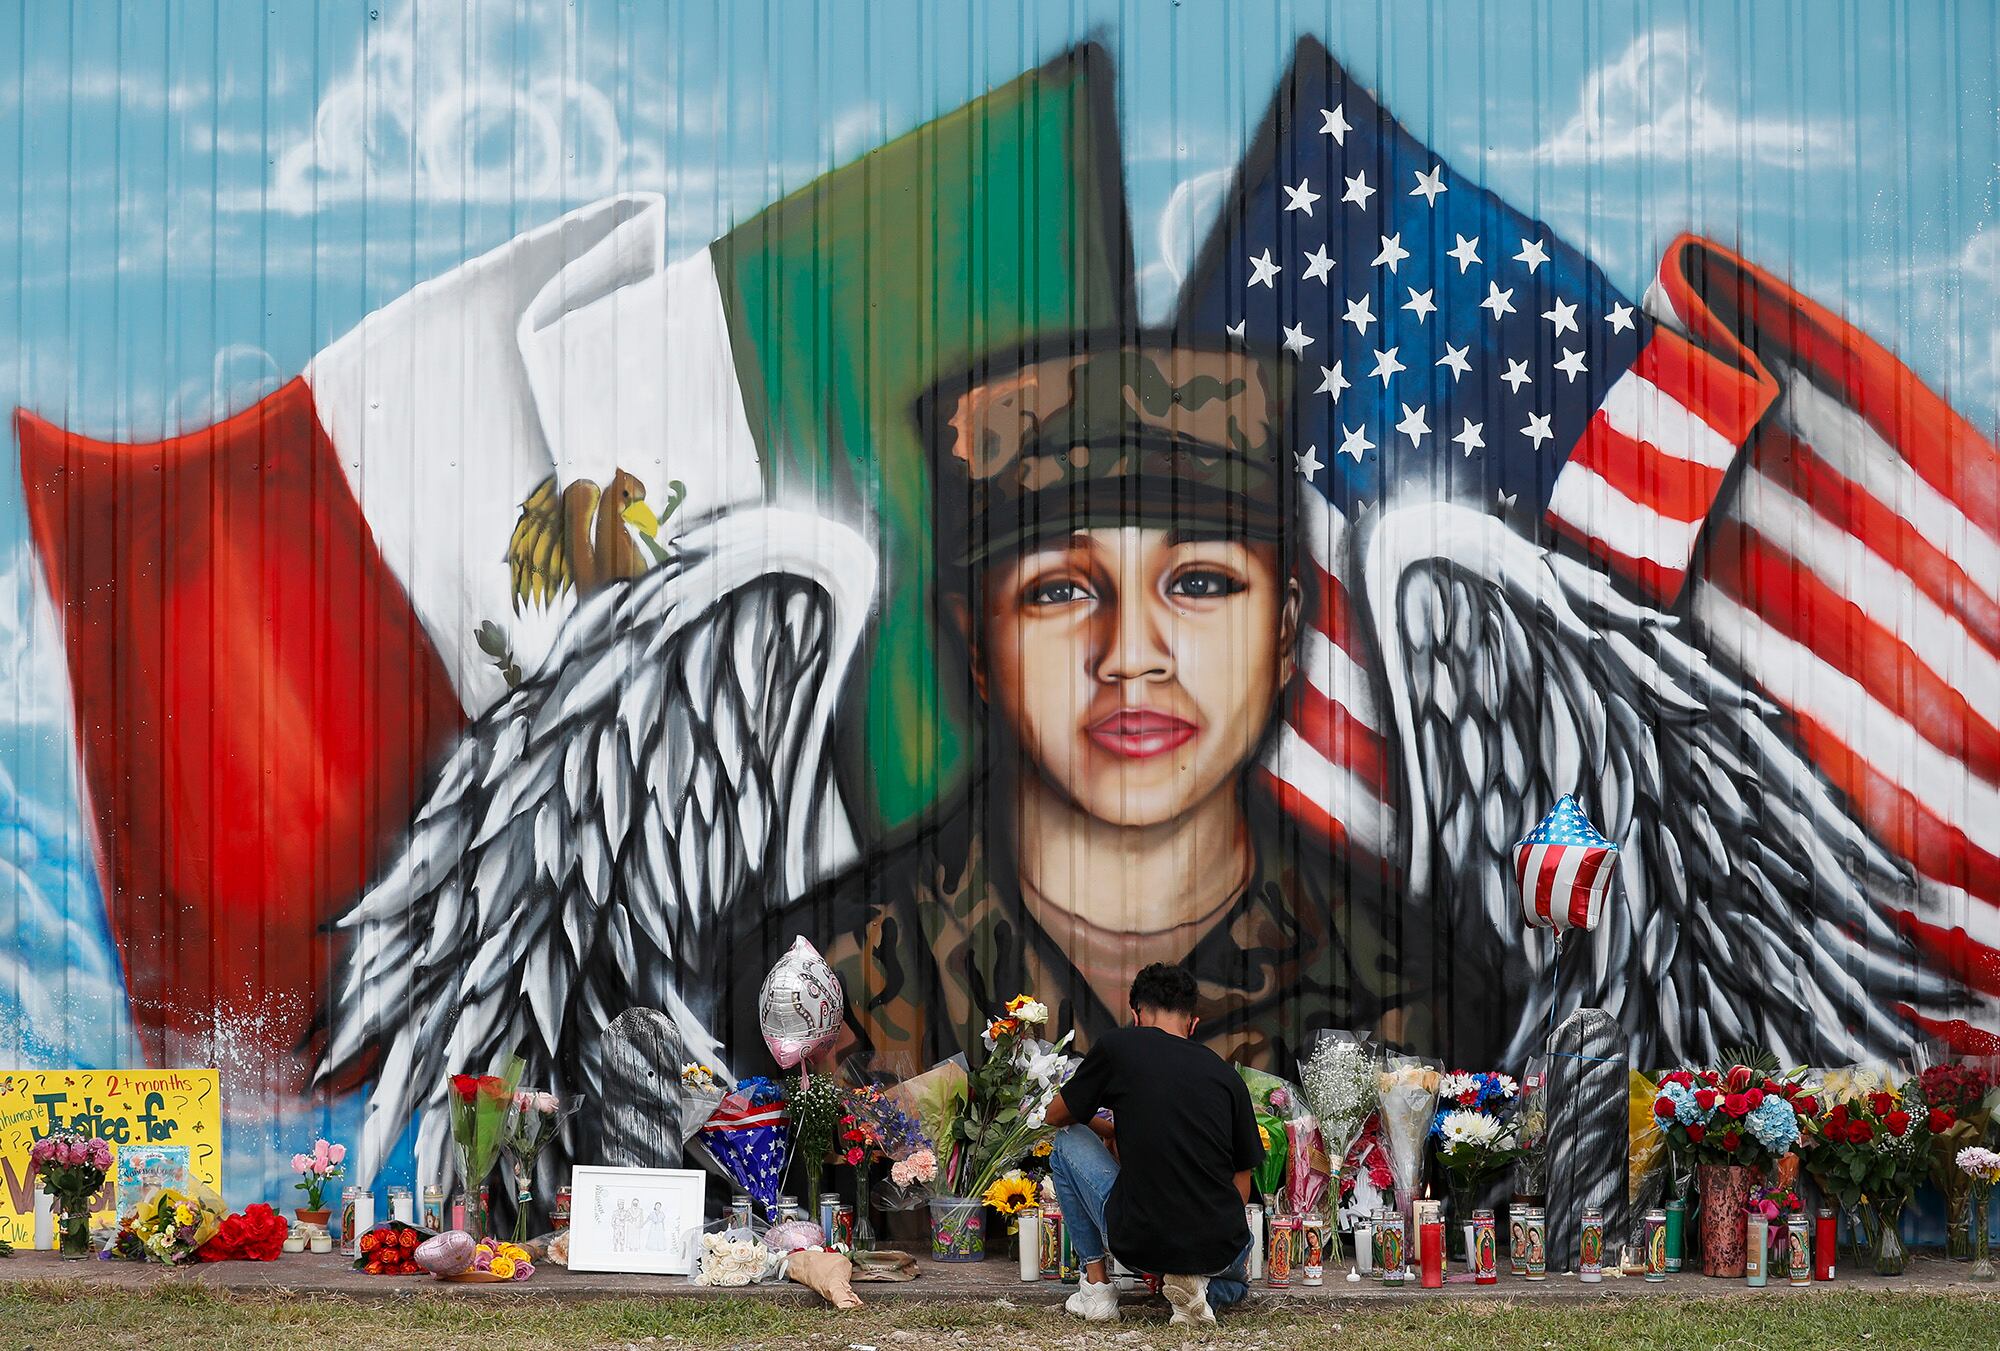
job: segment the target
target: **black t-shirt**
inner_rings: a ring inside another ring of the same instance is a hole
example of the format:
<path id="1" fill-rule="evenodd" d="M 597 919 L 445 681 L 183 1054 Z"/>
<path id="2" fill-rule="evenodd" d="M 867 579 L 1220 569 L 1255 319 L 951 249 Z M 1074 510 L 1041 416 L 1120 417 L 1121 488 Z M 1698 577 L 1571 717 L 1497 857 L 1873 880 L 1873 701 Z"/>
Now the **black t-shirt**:
<path id="1" fill-rule="evenodd" d="M 1134 1269 L 1161 1274 L 1215 1274 L 1233 1263 L 1249 1240 L 1243 1200 L 1235 1185 L 1235 1174 L 1256 1167 L 1264 1154 L 1248 1090 L 1235 1070 L 1207 1047 L 1154 1027 L 1117 1028 L 1097 1040 L 1061 1094 L 1070 1112 L 1078 1121 L 1088 1121 L 1101 1107 L 1113 1110 L 1120 1168 L 1106 1206 L 1107 1242 L 1115 1255 Z"/>

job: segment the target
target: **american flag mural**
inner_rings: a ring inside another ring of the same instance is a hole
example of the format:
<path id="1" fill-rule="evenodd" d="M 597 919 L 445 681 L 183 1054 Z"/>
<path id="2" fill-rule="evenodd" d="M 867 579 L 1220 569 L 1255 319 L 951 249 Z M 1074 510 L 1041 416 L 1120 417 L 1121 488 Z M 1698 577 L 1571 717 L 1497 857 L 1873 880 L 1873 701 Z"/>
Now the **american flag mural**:
<path id="1" fill-rule="evenodd" d="M 1576 1012 L 1640 1070 L 1760 1048 L 1787 1065 L 1895 1064 L 2000 1052 L 2000 215 L 1988 186 L 2000 125 L 2000 17 L 1978 5 L 1824 11 L 1802 0 L 1688 6 L 1112 4 L 814 6 L 464 0 L 313 9 L 191 0 L 79 26 L 67 5 L 27 5 L 9 31 L 20 127 L 0 165 L 20 229 L 0 232 L 0 381 L 11 474 L 0 521 L 0 1053 L 37 1068 L 219 1067 L 231 1201 L 272 1196 L 305 1133 L 346 1142 L 355 1181 L 426 1183 L 453 1171 L 446 1076 L 526 1062 L 522 1083 L 581 1100 L 533 1191 L 711 1109 L 676 1086 L 775 1073 L 755 992 L 794 941 L 816 948 L 846 991 L 832 1061 L 885 1082 L 984 1058 L 986 1021 L 1022 995 L 1082 1045 L 1125 1018 L 1136 969 L 1158 959 L 1194 973 L 1207 1046 L 1283 1074 L 1324 1029 L 1366 1029 L 1405 1050 L 1517 1075 Z M 730 1099 L 709 1153 L 790 1191 L 777 1108 Z M 29 1224 L 0 1195 L 0 1239 Z"/>

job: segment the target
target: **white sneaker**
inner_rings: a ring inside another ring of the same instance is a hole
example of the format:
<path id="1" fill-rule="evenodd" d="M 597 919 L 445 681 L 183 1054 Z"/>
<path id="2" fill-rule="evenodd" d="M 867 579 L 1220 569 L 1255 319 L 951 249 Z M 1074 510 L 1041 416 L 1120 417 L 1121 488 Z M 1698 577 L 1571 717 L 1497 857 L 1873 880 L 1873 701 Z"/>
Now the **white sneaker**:
<path id="1" fill-rule="evenodd" d="M 1215 1326 L 1217 1320 L 1206 1296 L 1209 1277 L 1193 1275 L 1169 1275 L 1164 1278 L 1162 1290 L 1174 1310 L 1168 1325 L 1194 1325 Z"/>
<path id="2" fill-rule="evenodd" d="M 1109 1281 L 1093 1282 L 1086 1276 L 1080 1276 L 1077 1290 L 1069 1296 L 1064 1305 L 1066 1312 L 1087 1321 L 1098 1322 L 1118 1321 L 1120 1317 L 1118 1294 L 1115 1284 Z"/>

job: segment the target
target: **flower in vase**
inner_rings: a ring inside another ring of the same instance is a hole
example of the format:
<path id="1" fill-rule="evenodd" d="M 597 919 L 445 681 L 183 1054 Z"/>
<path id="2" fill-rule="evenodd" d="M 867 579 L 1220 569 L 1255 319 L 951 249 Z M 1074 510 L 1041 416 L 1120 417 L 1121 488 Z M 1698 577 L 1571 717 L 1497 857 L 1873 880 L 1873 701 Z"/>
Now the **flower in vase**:
<path id="1" fill-rule="evenodd" d="M 1439 1136 L 1447 1148 L 1466 1144 L 1485 1148 L 1497 1142 L 1503 1126 L 1498 1119 L 1479 1112 L 1467 1110 L 1455 1110 L 1443 1114 L 1439 1122 Z"/>
<path id="2" fill-rule="evenodd" d="M 1016 1214 L 1025 1207 L 1037 1203 L 1037 1191 L 1035 1182 L 1018 1173 L 1010 1173 L 995 1180 L 981 1197 L 984 1204 L 1010 1216 Z"/>
<path id="3" fill-rule="evenodd" d="M 1955 1165 L 1975 1181 L 1989 1185 L 2000 1181 L 2000 1153 L 1982 1147 L 1975 1146 L 1960 1149 L 1954 1157 Z"/>

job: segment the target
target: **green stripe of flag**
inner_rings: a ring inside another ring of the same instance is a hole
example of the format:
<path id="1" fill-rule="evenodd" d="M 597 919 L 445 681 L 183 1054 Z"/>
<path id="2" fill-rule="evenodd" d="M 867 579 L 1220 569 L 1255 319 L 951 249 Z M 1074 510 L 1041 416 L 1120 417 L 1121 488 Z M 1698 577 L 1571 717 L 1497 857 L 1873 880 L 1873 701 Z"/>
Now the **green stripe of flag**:
<path id="1" fill-rule="evenodd" d="M 966 370 L 980 354 L 1043 333 L 1130 325 L 1132 271 L 1111 68 L 1100 49 L 1086 45 L 842 167 L 768 209 L 712 245 L 744 405 L 774 499 L 818 502 L 827 513 L 874 523 L 881 560 L 881 610 L 861 680 L 850 686 L 842 749 L 848 800 L 867 828 L 889 831 L 914 819 L 963 779 L 970 753 L 964 681 L 940 654 L 933 567 L 935 534 L 928 455 L 912 412 L 918 396 L 940 377 Z"/>

